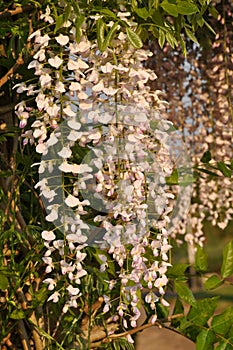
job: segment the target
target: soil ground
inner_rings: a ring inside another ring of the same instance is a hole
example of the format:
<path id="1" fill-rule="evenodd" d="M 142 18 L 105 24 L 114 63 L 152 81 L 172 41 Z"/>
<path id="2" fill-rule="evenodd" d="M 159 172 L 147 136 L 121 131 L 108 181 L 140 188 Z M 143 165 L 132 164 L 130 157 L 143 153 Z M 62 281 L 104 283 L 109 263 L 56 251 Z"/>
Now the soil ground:
<path id="1" fill-rule="evenodd" d="M 195 344 L 184 337 L 169 330 L 163 329 L 159 329 L 156 327 L 152 327 L 149 329 L 147 329 L 142 332 L 138 334 L 136 344 L 136 350 L 195 350 Z"/>

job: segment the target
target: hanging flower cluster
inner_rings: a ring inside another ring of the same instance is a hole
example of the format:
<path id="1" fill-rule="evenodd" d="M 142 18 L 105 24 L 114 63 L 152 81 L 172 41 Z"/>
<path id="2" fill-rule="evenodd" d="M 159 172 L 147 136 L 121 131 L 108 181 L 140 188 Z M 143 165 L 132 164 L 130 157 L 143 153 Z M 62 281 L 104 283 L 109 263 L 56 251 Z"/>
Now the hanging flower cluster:
<path id="1" fill-rule="evenodd" d="M 233 192 L 231 171 L 226 169 L 224 177 L 218 168 L 217 163 L 222 162 L 230 164 L 232 158 L 233 120 L 232 100 L 233 96 L 231 87 L 233 82 L 232 55 L 232 29 L 233 17 L 231 4 L 227 2 L 222 5 L 224 9 L 224 16 L 219 16 L 217 22 L 217 34 L 211 48 L 200 48 L 195 43 L 188 55 L 188 60 L 167 46 L 161 51 L 157 43 L 151 43 L 151 49 L 157 54 L 149 60 L 148 66 L 156 71 L 159 79 L 150 83 L 155 90 L 158 86 L 163 88 L 170 102 L 165 113 L 178 129 L 183 131 L 183 138 L 191 155 L 193 166 L 203 168 L 207 173 L 201 172 L 193 186 L 193 199 L 190 208 L 189 223 L 179 221 L 176 232 L 176 237 L 183 235 L 186 241 L 193 245 L 197 243 L 202 244 L 205 238 L 203 226 L 206 219 L 214 226 L 225 229 L 233 217 Z M 210 167 L 206 168 L 206 163 L 200 163 L 205 151 L 210 151 L 212 159 L 207 163 Z M 185 210 L 185 203 L 180 203 L 180 211 Z M 213 177 L 210 172 L 219 175 Z M 221 1 L 214 1 L 213 4 L 218 3 Z"/>
<path id="2" fill-rule="evenodd" d="M 62 311 L 66 313 L 69 307 L 78 307 L 78 301 L 82 294 L 82 279 L 88 274 L 85 268 L 86 246 L 99 247 L 102 253 L 97 256 L 100 272 L 108 271 L 109 259 L 114 259 L 118 267 L 115 278 L 109 282 L 109 295 L 103 295 L 105 304 L 102 312 L 108 312 L 112 306 L 111 294 L 113 289 L 119 287 L 119 302 L 116 311 L 124 321 L 124 327 L 128 327 L 127 320 L 133 328 L 140 314 L 141 291 L 145 288 L 149 289 L 145 299 L 154 312 L 153 323 L 156 319 L 155 303 L 159 300 L 165 305 L 164 295 L 168 280 L 166 273 L 170 263 L 168 255 L 171 248 L 168 230 L 170 215 L 175 205 L 174 195 L 165 180 L 173 173 L 174 163 L 170 150 L 169 134 L 172 123 L 161 118 L 160 111 L 164 109 L 164 102 L 160 100 L 161 91 L 151 91 L 148 82 L 156 79 L 155 73 L 144 66 L 145 61 L 153 54 L 147 50 L 133 48 L 128 41 L 124 30 L 118 24 L 112 46 L 101 52 L 96 41 L 90 43 L 83 23 L 83 37 L 76 43 L 75 13 L 55 34 L 49 32 L 49 27 L 35 32 L 29 38 L 33 43 L 34 56 L 28 67 L 33 70 L 39 81 L 34 84 L 20 84 L 15 87 L 18 93 L 24 93 L 34 100 L 34 104 L 23 101 L 16 106 L 16 113 L 20 121 L 20 127 L 25 128 L 32 115 L 35 119 L 29 129 L 23 132 L 23 143 L 36 144 L 36 151 L 43 156 L 39 165 L 40 181 L 35 185 L 40 191 L 47 213 L 46 220 L 54 225 L 54 229 L 43 230 L 42 237 L 45 242 L 46 252 L 43 258 L 48 276 L 44 281 L 53 292 L 47 301 L 58 302 L 65 295 L 66 300 Z M 54 21 L 50 9 L 40 17 L 51 25 Z M 128 18 L 128 13 L 121 12 L 117 15 L 133 29 L 133 23 Z M 101 16 L 95 16 L 94 23 L 99 20 Z M 87 215 L 91 221 L 86 220 Z"/>

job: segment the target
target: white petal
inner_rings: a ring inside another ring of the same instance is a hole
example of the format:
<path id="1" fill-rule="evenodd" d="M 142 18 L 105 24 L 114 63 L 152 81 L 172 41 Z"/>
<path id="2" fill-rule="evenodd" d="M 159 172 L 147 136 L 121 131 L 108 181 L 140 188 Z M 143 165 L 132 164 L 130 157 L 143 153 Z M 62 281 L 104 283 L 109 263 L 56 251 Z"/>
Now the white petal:
<path id="1" fill-rule="evenodd" d="M 78 166 L 77 173 L 82 174 L 80 173 L 91 172 L 92 170 L 92 168 L 87 164 L 81 164 L 79 165 Z"/>
<path id="2" fill-rule="evenodd" d="M 74 119 L 72 119 L 67 122 L 67 123 L 70 128 L 75 130 L 79 130 L 81 126 L 81 124 Z"/>
<path id="3" fill-rule="evenodd" d="M 71 172 L 72 172 L 72 165 L 66 162 L 64 162 L 59 166 L 59 170 L 60 170 L 66 173 Z"/>
<path id="4" fill-rule="evenodd" d="M 55 239 L 56 238 L 55 234 L 51 231 L 46 231 L 46 230 L 42 232 L 42 237 L 44 240 L 51 241 Z"/>
<path id="5" fill-rule="evenodd" d="M 78 132 L 74 130 L 71 130 L 70 134 L 68 135 L 67 139 L 71 141 L 76 141 L 81 138 L 83 134 L 82 132 Z"/>
<path id="6" fill-rule="evenodd" d="M 60 93 L 62 93 L 66 91 L 65 89 L 65 85 L 61 82 L 58 82 L 55 87 L 55 90 Z"/>
<path id="7" fill-rule="evenodd" d="M 68 106 L 63 109 L 63 110 L 66 115 L 70 117 L 75 117 L 76 115 L 76 113 L 72 110 L 70 106 Z"/>
<path id="8" fill-rule="evenodd" d="M 86 102 L 88 103 L 83 102 L 79 103 L 79 105 L 80 109 L 85 110 L 92 108 L 92 102 L 88 102 L 90 103 Z"/>
<path id="9" fill-rule="evenodd" d="M 79 58 L 78 59 L 78 64 L 80 69 L 88 69 L 89 67 L 89 65 L 85 62 Z"/>
<path id="10" fill-rule="evenodd" d="M 58 214 L 56 210 L 54 209 L 53 209 L 50 214 L 45 217 L 46 220 L 50 222 L 52 222 L 56 220 L 57 220 L 58 216 Z"/>
<path id="11" fill-rule="evenodd" d="M 98 84 L 93 87 L 92 90 L 95 92 L 99 92 L 103 91 L 104 87 L 103 81 L 101 80 Z"/>
<path id="12" fill-rule="evenodd" d="M 71 295 L 78 295 L 80 292 L 79 288 L 74 288 L 73 286 L 69 285 L 70 286 L 66 288 Z"/>
<path id="13" fill-rule="evenodd" d="M 48 147 L 55 145 L 58 141 L 57 137 L 53 134 L 51 134 L 49 139 L 48 139 L 46 143 Z"/>
<path id="14" fill-rule="evenodd" d="M 66 45 L 69 41 L 69 37 L 65 35 L 61 34 L 57 37 L 55 37 L 55 40 L 62 46 Z"/>
<path id="15" fill-rule="evenodd" d="M 36 146 L 36 152 L 38 153 L 42 153 L 40 154 L 46 155 L 47 153 L 47 145 L 43 143 L 39 144 Z"/>
<path id="16" fill-rule="evenodd" d="M 53 57 L 55 58 L 50 58 L 49 57 L 48 62 L 52 67 L 59 68 L 60 66 L 63 62 L 63 60 L 58 56 Z"/>
<path id="17" fill-rule="evenodd" d="M 104 124 L 108 124 L 113 118 L 114 117 L 110 114 L 106 112 L 107 113 L 104 113 L 99 116 L 98 117 L 98 121 Z"/>
<path id="18" fill-rule="evenodd" d="M 80 203 L 79 199 L 70 194 L 66 199 L 65 202 L 67 205 L 67 206 L 72 207 L 74 207 L 80 204 Z"/>
<path id="19" fill-rule="evenodd" d="M 72 152 L 69 147 L 64 146 L 61 151 L 58 152 L 58 155 L 65 159 L 71 157 L 72 153 Z"/>
<path id="20" fill-rule="evenodd" d="M 115 89 L 111 87 L 107 88 L 104 88 L 103 91 L 106 95 L 112 96 L 116 94 L 118 91 L 118 89 Z"/>
<path id="21" fill-rule="evenodd" d="M 72 82 L 69 87 L 70 90 L 73 91 L 81 91 L 82 89 L 82 87 L 80 83 L 76 82 Z"/>

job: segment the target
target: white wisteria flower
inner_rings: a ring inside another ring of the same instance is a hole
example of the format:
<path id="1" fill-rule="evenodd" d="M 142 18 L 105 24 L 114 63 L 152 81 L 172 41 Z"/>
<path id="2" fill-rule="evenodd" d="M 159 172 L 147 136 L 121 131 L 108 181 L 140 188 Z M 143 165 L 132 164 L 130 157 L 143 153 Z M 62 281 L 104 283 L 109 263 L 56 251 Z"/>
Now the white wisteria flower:
<path id="1" fill-rule="evenodd" d="M 55 91 L 59 93 L 63 93 L 66 92 L 65 86 L 64 83 L 63 83 L 60 81 L 56 83 L 55 87 Z"/>
<path id="2" fill-rule="evenodd" d="M 71 117 L 75 117 L 76 115 L 76 113 L 72 110 L 70 105 L 66 106 L 63 110 L 63 111 L 67 116 Z"/>
<path id="3" fill-rule="evenodd" d="M 69 119 L 67 123 L 70 128 L 75 130 L 79 130 L 81 128 L 81 124 L 74 119 Z"/>
<path id="4" fill-rule="evenodd" d="M 48 63 L 53 67 L 56 68 L 56 69 L 60 67 L 63 62 L 63 61 L 57 54 L 55 57 L 51 58 L 48 59 Z"/>
<path id="5" fill-rule="evenodd" d="M 69 294 L 74 296 L 79 295 L 81 295 L 80 289 L 76 287 L 76 288 L 71 285 L 69 285 L 66 289 L 68 290 Z"/>
<path id="6" fill-rule="evenodd" d="M 44 230 L 42 233 L 42 238 L 47 241 L 51 241 L 55 240 L 56 237 L 54 233 L 52 232 L 54 231 L 50 231 Z"/>
<path id="7" fill-rule="evenodd" d="M 69 36 L 61 34 L 58 35 L 60 36 L 55 37 L 55 39 L 59 45 L 64 46 L 68 44 L 69 40 Z"/>
<path id="8" fill-rule="evenodd" d="M 81 59 L 79 58 L 78 57 L 77 61 L 75 61 L 71 59 L 69 59 L 67 66 L 69 70 L 73 70 L 74 71 L 82 69 L 88 69 L 89 67 L 89 65 Z"/>
<path id="9" fill-rule="evenodd" d="M 61 157 L 65 159 L 70 158 L 72 154 L 72 152 L 70 148 L 68 147 L 70 146 L 64 146 L 61 151 L 60 150 L 57 154 Z"/>
<path id="10" fill-rule="evenodd" d="M 41 87 L 50 87 L 51 85 L 52 80 L 51 76 L 47 73 L 42 75 L 41 75 L 39 79 L 40 81 Z"/>
<path id="11" fill-rule="evenodd" d="M 80 203 L 79 199 L 70 194 L 69 194 L 67 198 L 65 200 L 65 204 L 66 202 L 67 206 L 72 207 L 74 207 L 80 204 Z"/>
<path id="12" fill-rule="evenodd" d="M 49 215 L 48 215 L 44 218 L 49 222 L 53 222 L 58 219 L 58 211 L 56 209 L 52 209 Z"/>
<path id="13" fill-rule="evenodd" d="M 56 291 L 48 298 L 48 301 L 54 301 L 52 302 L 57 303 L 59 301 L 60 293 Z"/>
<path id="14" fill-rule="evenodd" d="M 54 19 L 50 16 L 51 12 L 51 11 L 48 5 L 47 5 L 45 13 L 41 14 L 40 19 L 44 19 L 44 21 L 50 23 L 50 24 L 54 23 Z"/>

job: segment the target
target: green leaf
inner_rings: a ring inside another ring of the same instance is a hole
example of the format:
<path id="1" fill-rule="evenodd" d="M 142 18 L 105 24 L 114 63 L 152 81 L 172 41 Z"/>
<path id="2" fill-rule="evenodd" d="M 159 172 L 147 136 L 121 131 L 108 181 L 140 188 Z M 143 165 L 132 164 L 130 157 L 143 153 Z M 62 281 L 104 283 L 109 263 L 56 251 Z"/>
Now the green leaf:
<path id="1" fill-rule="evenodd" d="M 169 44 L 173 49 L 177 46 L 178 46 L 178 43 L 175 37 L 172 32 L 168 31 L 166 33 L 166 39 Z"/>
<path id="2" fill-rule="evenodd" d="M 230 277 L 233 273 L 233 240 L 232 240 L 224 247 L 223 252 L 223 260 L 221 268 L 221 274 L 223 278 L 225 278 Z"/>
<path id="3" fill-rule="evenodd" d="M 215 35 L 216 35 L 216 33 L 212 27 L 210 26 L 208 22 L 204 20 L 204 22 L 207 28 Z"/>
<path id="4" fill-rule="evenodd" d="M 149 8 L 150 10 L 155 9 L 157 9 L 159 4 L 159 0 L 149 0 Z"/>
<path id="5" fill-rule="evenodd" d="M 186 15 L 191 15 L 196 13 L 200 11 L 199 10 L 198 7 L 194 4 L 193 4 L 188 1 L 178 1 L 177 4 L 177 10 L 179 14 Z"/>
<path id="6" fill-rule="evenodd" d="M 79 17 L 78 15 L 75 21 L 76 31 L 75 35 L 76 39 L 76 42 L 79 43 L 80 41 L 80 39 L 82 35 L 82 25 L 85 19 L 85 16 L 84 15 L 80 15 Z"/>
<path id="7" fill-rule="evenodd" d="M 8 286 L 8 281 L 7 277 L 2 274 L 0 274 L 0 290 L 6 290 Z"/>
<path id="8" fill-rule="evenodd" d="M 179 177 L 178 172 L 179 171 L 175 168 L 172 173 L 169 177 L 166 177 L 166 183 L 169 185 L 177 185 L 178 183 Z"/>
<path id="9" fill-rule="evenodd" d="M 201 168 L 195 168 L 196 170 L 202 173 L 208 174 L 208 175 L 216 177 L 220 177 L 219 176 L 216 172 L 215 174 L 214 172 L 207 169 Z"/>
<path id="10" fill-rule="evenodd" d="M 104 8 L 101 8 L 96 11 L 99 12 L 107 16 L 116 20 L 117 20 L 117 17 L 115 13 L 110 10 L 106 8 L 102 9 Z"/>
<path id="11" fill-rule="evenodd" d="M 58 16 L 58 18 L 57 16 L 55 21 L 56 23 L 54 31 L 54 34 L 56 34 L 58 30 L 62 27 L 65 21 L 64 18 L 63 14 L 61 15 Z"/>
<path id="12" fill-rule="evenodd" d="M 187 303 L 191 305 L 195 305 L 196 301 L 191 290 L 189 289 L 185 283 L 181 282 L 175 281 L 175 289 L 180 298 Z"/>
<path id="13" fill-rule="evenodd" d="M 144 45 L 143 44 L 140 38 L 133 30 L 128 27 L 126 28 L 127 36 L 132 46 L 139 49 L 140 48 Z"/>
<path id="14" fill-rule="evenodd" d="M 231 344 L 230 345 L 228 341 L 223 341 L 219 343 L 219 345 L 214 349 L 217 350 L 232 350 L 233 348 Z"/>
<path id="15" fill-rule="evenodd" d="M 104 41 L 102 46 L 102 50 L 105 51 L 108 46 L 109 46 L 117 30 L 118 24 L 118 22 L 115 22 L 109 31 Z"/>
<path id="16" fill-rule="evenodd" d="M 119 342 L 120 341 L 114 341 L 113 344 L 115 350 L 121 350 L 121 348 Z"/>
<path id="17" fill-rule="evenodd" d="M 64 10 L 64 15 L 63 13 L 64 17 L 64 22 L 67 22 L 70 17 L 71 9 L 71 4 L 69 3 L 68 2 Z"/>
<path id="18" fill-rule="evenodd" d="M 197 272 L 206 272 L 208 267 L 208 257 L 204 249 L 199 246 L 197 246 L 197 250 L 195 256 L 195 268 Z"/>
<path id="19" fill-rule="evenodd" d="M 219 14 L 219 13 L 216 8 L 212 5 L 210 5 L 208 9 L 210 13 L 213 17 L 217 19 Z"/>
<path id="20" fill-rule="evenodd" d="M 80 14 L 80 10 L 78 4 L 76 0 L 71 0 L 71 3 L 73 8 L 76 15 L 79 16 Z"/>
<path id="21" fill-rule="evenodd" d="M 153 11 L 151 16 L 153 23 L 159 26 L 163 27 L 164 25 L 164 20 L 162 16 L 160 11 L 158 10 L 154 10 L 156 11 Z"/>
<path id="22" fill-rule="evenodd" d="M 212 330 L 208 329 L 203 329 L 198 335 L 196 339 L 196 350 L 210 350 L 214 349 L 213 344 L 215 340 L 215 334 Z"/>
<path id="23" fill-rule="evenodd" d="M 224 162 L 217 162 L 217 166 L 220 171 L 221 171 L 223 175 L 230 178 L 232 174 L 232 172 L 227 166 Z"/>
<path id="24" fill-rule="evenodd" d="M 211 326 L 215 333 L 225 336 L 231 327 L 232 326 L 233 312 L 233 306 L 229 307 L 222 313 L 213 317 L 211 324 Z"/>
<path id="25" fill-rule="evenodd" d="M 204 19 L 201 14 L 198 13 L 196 16 L 196 20 L 198 25 L 201 27 L 203 27 L 204 23 L 205 23 Z"/>
<path id="26" fill-rule="evenodd" d="M 167 274 L 168 277 L 171 278 L 182 276 L 183 276 L 185 272 L 190 265 L 188 264 L 184 264 L 178 263 L 180 264 L 175 264 L 171 267 L 169 267 L 169 268 L 166 274 Z"/>
<path id="27" fill-rule="evenodd" d="M 97 29 L 97 40 L 98 46 L 101 52 L 102 51 L 103 51 L 102 47 L 104 42 L 105 36 L 105 29 L 106 25 L 102 19 L 103 18 L 99 18 L 97 21 L 97 25 L 96 23 Z"/>
<path id="28" fill-rule="evenodd" d="M 160 47 L 163 48 L 165 41 L 166 35 L 165 37 L 165 32 L 161 29 L 159 27 L 159 37 L 158 42 Z"/>
<path id="29" fill-rule="evenodd" d="M 195 35 L 194 34 L 189 28 L 185 27 L 185 31 L 188 37 L 194 42 L 198 44 L 198 41 Z"/>
<path id="30" fill-rule="evenodd" d="M 213 315 L 217 306 L 218 301 L 219 297 L 215 297 L 211 298 L 207 298 L 196 301 L 195 305 L 191 307 L 189 311 L 186 319 L 196 325 L 205 325 L 207 322 Z"/>
<path id="31" fill-rule="evenodd" d="M 164 0 L 160 5 L 163 9 L 166 12 L 170 15 L 175 16 L 173 17 L 178 17 L 178 13 L 177 6 L 175 4 L 168 2 L 170 1 Z"/>
<path id="32" fill-rule="evenodd" d="M 206 290 L 211 290 L 216 288 L 222 285 L 223 283 L 223 282 L 217 275 L 213 275 L 211 276 L 204 282 L 204 286 Z"/>
<path id="33" fill-rule="evenodd" d="M 148 20 L 146 19 L 148 18 L 150 14 L 146 7 L 142 8 L 135 8 L 134 10 L 138 16 L 144 19 L 144 20 Z"/>
<path id="34" fill-rule="evenodd" d="M 156 304 L 156 312 L 158 316 L 159 319 L 166 319 L 168 316 L 169 312 L 169 308 L 163 305 L 163 304 L 159 302 L 157 303 Z"/>
<path id="35" fill-rule="evenodd" d="M 203 163 L 207 163 L 212 159 L 211 154 L 209 150 L 207 150 L 202 157 L 200 161 Z"/>
<path id="36" fill-rule="evenodd" d="M 17 310 L 17 309 L 15 310 L 11 313 L 10 318 L 17 320 L 22 319 L 26 318 L 25 317 L 24 311 L 20 309 L 21 310 Z"/>
<path id="37" fill-rule="evenodd" d="M 187 53 L 186 44 L 182 37 L 181 38 L 181 35 L 179 39 L 182 50 L 183 53 L 186 58 Z"/>

